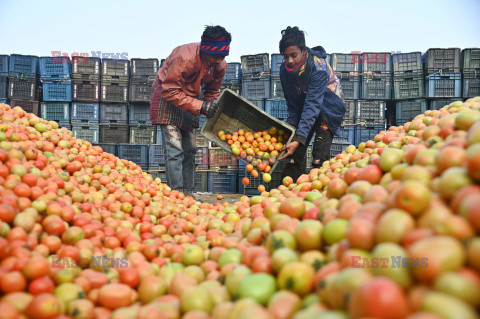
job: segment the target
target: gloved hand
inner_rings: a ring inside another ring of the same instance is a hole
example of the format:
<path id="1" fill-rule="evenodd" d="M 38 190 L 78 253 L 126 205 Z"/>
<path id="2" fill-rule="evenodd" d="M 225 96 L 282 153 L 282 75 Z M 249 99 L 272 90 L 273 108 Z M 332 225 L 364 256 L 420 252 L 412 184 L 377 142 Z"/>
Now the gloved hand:
<path id="1" fill-rule="evenodd" d="M 200 111 L 200 114 L 202 114 L 209 118 L 213 117 L 217 110 L 218 110 L 218 105 L 213 101 L 215 100 L 207 100 L 203 102 L 202 107 Z"/>

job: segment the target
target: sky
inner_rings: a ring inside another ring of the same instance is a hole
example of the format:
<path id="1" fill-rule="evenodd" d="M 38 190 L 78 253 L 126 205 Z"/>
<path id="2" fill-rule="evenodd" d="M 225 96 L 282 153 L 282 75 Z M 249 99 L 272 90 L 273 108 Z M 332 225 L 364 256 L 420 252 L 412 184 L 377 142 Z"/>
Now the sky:
<path id="1" fill-rule="evenodd" d="M 402 0 L 398 1 L 378 0 L 299 0 L 293 1 L 239 0 L 155 0 L 94 0 L 71 1 L 33 0 L 0 0 L 0 54 L 22 54 L 44 56 L 51 56 L 53 51 L 60 51 L 67 54 L 100 51 L 104 53 L 127 53 L 128 58 L 166 58 L 177 45 L 199 41 L 205 25 L 223 25 L 232 35 L 231 50 L 227 62 L 239 62 L 242 55 L 262 53 L 277 53 L 281 30 L 295 25 L 306 32 L 307 46 L 322 45 L 330 53 L 348 53 L 352 51 L 371 52 L 425 52 L 430 48 L 442 48 L 457 47 L 461 48 L 480 47 L 480 0 Z"/>

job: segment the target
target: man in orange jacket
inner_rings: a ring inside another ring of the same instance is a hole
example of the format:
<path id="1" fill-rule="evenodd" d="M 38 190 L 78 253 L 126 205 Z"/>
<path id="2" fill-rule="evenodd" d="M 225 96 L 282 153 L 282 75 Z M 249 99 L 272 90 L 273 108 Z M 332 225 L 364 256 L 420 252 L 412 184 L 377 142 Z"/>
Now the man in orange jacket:
<path id="1" fill-rule="evenodd" d="M 150 116 L 152 124 L 160 124 L 166 153 L 166 168 L 167 184 L 174 190 L 184 191 L 187 195 L 192 195 L 195 182 L 195 174 L 194 159 L 196 151 L 194 128 L 199 128 L 199 115 L 203 114 L 208 118 L 213 116 L 218 108 L 215 102 L 220 92 L 220 87 L 227 68 L 225 57 L 229 54 L 231 35 L 222 26 L 207 26 L 204 31 L 200 43 L 193 43 L 182 45 L 174 49 L 158 72 L 155 83 L 153 84 L 150 102 Z M 200 96 L 203 89 L 203 98 Z"/>

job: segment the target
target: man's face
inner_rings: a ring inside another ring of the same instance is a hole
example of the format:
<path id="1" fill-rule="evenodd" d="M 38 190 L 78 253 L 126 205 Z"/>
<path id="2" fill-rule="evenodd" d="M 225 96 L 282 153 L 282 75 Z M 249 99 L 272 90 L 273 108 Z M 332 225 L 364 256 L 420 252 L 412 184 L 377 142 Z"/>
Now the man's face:
<path id="1" fill-rule="evenodd" d="M 283 54 L 286 66 L 292 69 L 296 68 L 301 62 L 305 53 L 306 53 L 306 50 L 303 50 L 303 53 L 298 46 L 294 45 L 295 46 L 290 46 L 285 49 Z"/>
<path id="2" fill-rule="evenodd" d="M 211 66 L 216 66 L 220 64 L 225 58 L 225 56 L 216 55 L 204 54 L 203 55 L 204 59 L 210 67 Z"/>

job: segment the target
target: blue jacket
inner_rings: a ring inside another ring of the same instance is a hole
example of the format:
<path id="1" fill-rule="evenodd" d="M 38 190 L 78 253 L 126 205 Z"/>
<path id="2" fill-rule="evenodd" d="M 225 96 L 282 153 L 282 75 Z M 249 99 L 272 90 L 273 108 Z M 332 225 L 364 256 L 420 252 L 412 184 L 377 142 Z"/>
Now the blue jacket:
<path id="1" fill-rule="evenodd" d="M 307 142 L 307 138 L 311 138 L 312 133 L 315 128 L 315 124 L 320 117 L 324 118 L 334 134 L 339 135 L 340 131 L 340 127 L 346 110 L 339 81 L 331 67 L 325 62 L 326 52 L 322 47 L 316 47 L 315 51 L 307 47 L 307 50 L 309 54 L 305 71 L 306 73 L 301 80 L 288 75 L 283 62 L 280 68 L 280 77 L 285 98 L 287 102 L 288 110 L 289 115 L 286 122 L 296 127 L 296 140 L 305 146 Z"/>

